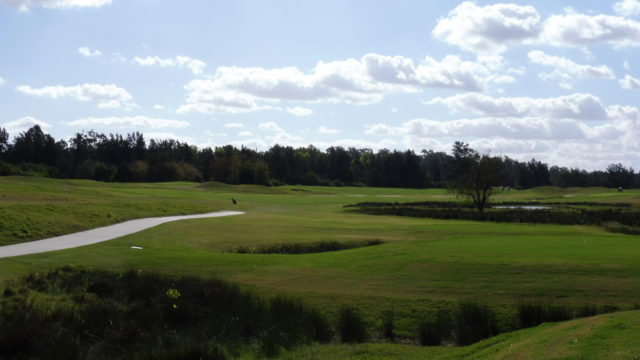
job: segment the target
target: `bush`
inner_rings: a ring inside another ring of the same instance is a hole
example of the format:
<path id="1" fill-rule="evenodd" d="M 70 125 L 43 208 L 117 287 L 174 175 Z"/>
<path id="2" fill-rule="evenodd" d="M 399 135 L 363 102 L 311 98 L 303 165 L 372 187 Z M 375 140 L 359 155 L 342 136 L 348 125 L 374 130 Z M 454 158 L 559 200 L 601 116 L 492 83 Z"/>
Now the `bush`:
<path id="1" fill-rule="evenodd" d="M 31 274 L 11 286 L 22 290 L 0 297 L 0 353 L 2 358 L 83 358 L 174 359 L 191 358 L 224 359 L 228 357 L 226 349 L 237 349 L 245 344 L 255 343 L 262 344 L 265 354 L 309 342 L 328 342 L 333 336 L 329 323 L 318 311 L 305 305 L 299 300 L 281 297 L 266 300 L 221 280 L 206 280 L 186 277 L 177 278 L 136 271 L 117 273 L 79 268 L 65 267 L 49 272 Z"/>
<path id="2" fill-rule="evenodd" d="M 356 309 L 349 307 L 343 307 L 340 312 L 339 320 L 340 338 L 342 343 L 363 343 L 366 339 L 366 329 L 364 321 L 361 315 L 357 311 Z"/>
<path id="3" fill-rule="evenodd" d="M 303 185 L 317 186 L 321 184 L 322 180 L 315 172 L 309 171 L 300 179 L 300 183 Z"/>

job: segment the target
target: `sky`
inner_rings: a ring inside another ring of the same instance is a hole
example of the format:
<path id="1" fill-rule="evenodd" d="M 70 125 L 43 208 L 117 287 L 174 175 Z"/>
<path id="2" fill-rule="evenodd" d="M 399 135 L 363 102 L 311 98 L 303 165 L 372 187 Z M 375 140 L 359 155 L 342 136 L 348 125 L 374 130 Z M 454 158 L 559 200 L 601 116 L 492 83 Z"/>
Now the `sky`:
<path id="1" fill-rule="evenodd" d="M 450 151 L 453 141 L 465 141 L 478 151 L 525 161 L 535 158 L 553 165 L 595 170 L 616 162 L 640 170 L 640 0 L 604 1 L 517 1 L 509 2 L 424 0 L 420 1 L 324 0 L 320 1 L 254 0 L 0 0 L 0 123 L 13 137 L 37 124 L 57 139 L 69 139 L 77 132 L 93 130 L 107 134 L 141 132 L 148 139 L 175 139 L 204 148 L 231 144 L 265 151 L 274 144 L 301 146 L 313 145 L 321 149 L 333 146 L 382 149 Z"/>

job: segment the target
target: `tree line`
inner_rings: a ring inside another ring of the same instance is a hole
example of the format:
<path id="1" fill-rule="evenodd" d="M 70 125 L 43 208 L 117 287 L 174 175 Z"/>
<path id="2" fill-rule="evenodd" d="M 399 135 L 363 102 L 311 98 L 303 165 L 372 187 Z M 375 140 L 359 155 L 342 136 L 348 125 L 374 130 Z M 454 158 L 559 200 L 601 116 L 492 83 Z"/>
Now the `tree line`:
<path id="1" fill-rule="evenodd" d="M 289 146 L 275 145 L 266 151 L 257 151 L 243 146 L 238 148 L 231 145 L 201 148 L 174 139 L 145 141 L 143 134 L 136 132 L 124 135 L 99 133 L 94 131 L 80 132 L 68 140 L 57 140 L 36 125 L 11 140 L 7 131 L 0 127 L 0 175 L 38 175 L 65 178 L 91 179 L 108 182 L 177 181 L 218 181 L 233 184 L 251 184 L 272 185 L 291 184 L 336 186 L 351 185 L 359 186 L 420 188 L 429 187 L 446 187 L 469 170 L 464 161 L 465 151 L 472 151 L 467 144 L 456 142 L 450 154 L 425 149 L 420 152 L 383 149 L 375 152 L 371 149 L 335 146 L 323 151 L 311 145 L 297 148 Z M 497 177 L 500 186 L 518 188 L 552 185 L 561 187 L 578 186 L 601 186 L 631 188 L 640 186 L 640 174 L 620 164 L 610 164 L 606 170 L 587 171 L 576 168 L 551 166 L 534 159 L 524 162 L 507 157 L 491 157 L 490 163 L 500 171 Z"/>

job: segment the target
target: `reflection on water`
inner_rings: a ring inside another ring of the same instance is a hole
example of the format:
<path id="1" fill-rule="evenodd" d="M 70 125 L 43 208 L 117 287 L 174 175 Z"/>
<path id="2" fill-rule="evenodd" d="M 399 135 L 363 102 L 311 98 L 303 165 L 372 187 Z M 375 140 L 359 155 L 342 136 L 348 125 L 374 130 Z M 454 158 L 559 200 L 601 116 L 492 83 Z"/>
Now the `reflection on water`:
<path id="1" fill-rule="evenodd" d="M 515 209 L 534 210 L 545 210 L 554 208 L 550 206 L 530 205 L 505 205 L 503 206 L 495 206 L 492 208 L 499 209 Z"/>

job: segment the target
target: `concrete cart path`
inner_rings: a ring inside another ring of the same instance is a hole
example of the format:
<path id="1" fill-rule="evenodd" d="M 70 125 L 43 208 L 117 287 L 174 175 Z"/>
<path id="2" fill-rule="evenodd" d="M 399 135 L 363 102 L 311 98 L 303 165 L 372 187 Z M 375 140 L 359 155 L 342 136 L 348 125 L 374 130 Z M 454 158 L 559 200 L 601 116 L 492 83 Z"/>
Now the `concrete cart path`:
<path id="1" fill-rule="evenodd" d="M 146 218 L 132 220 L 112 225 L 66 235 L 24 243 L 4 246 L 0 246 L 0 258 L 4 258 L 60 250 L 93 244 L 113 239 L 134 233 L 168 222 L 180 220 L 206 218 L 227 216 L 244 214 L 244 212 L 234 211 L 221 211 L 209 213 L 190 215 Z"/>

